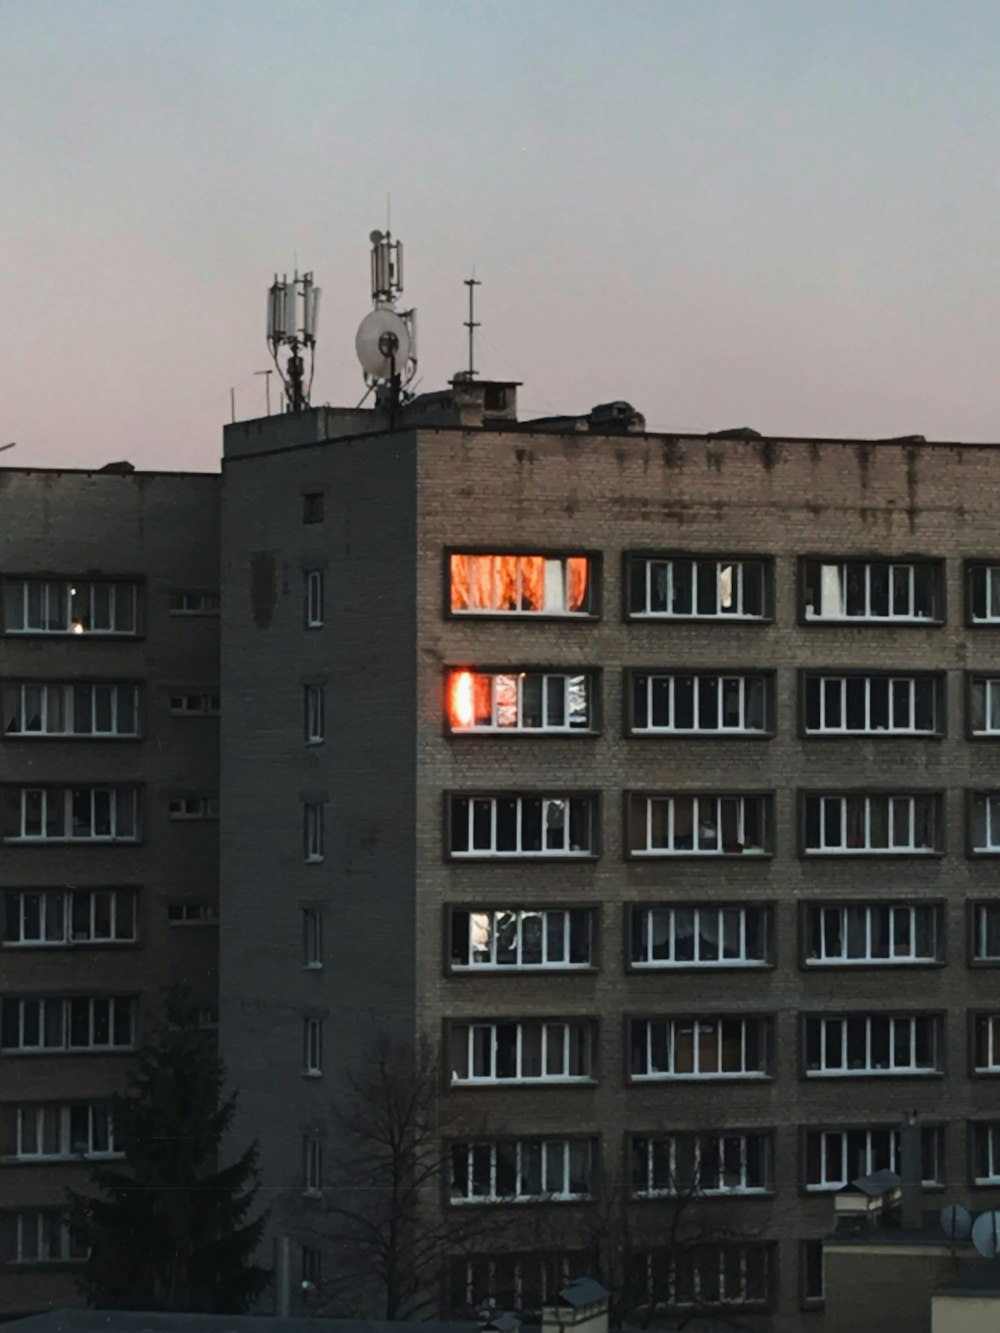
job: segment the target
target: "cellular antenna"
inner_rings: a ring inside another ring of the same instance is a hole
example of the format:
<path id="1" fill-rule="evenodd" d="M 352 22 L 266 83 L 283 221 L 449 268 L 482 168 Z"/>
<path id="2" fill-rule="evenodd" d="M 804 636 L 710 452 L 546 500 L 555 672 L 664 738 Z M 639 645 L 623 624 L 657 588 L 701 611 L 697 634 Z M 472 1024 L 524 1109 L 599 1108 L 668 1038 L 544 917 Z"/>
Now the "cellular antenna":
<path id="1" fill-rule="evenodd" d="M 473 268 L 473 276 L 469 279 L 464 280 L 464 284 L 469 288 L 469 319 L 463 322 L 468 331 L 468 368 L 466 374 L 469 379 L 474 378 L 477 373 L 474 366 L 474 332 L 481 324 L 474 319 L 474 290 L 476 286 L 482 285 L 475 277 Z"/>
<path id="2" fill-rule="evenodd" d="M 392 428 L 396 409 L 411 396 L 406 390 L 417 370 L 415 310 L 398 311 L 395 306 L 403 290 L 403 243 L 392 239 L 391 232 L 370 232 L 371 252 L 371 285 L 373 309 L 360 324 L 356 337 L 356 350 L 369 391 L 374 388 L 376 406 L 388 410 Z"/>
<path id="3" fill-rule="evenodd" d="M 297 268 L 291 281 L 285 276 L 279 281 L 277 274 L 268 294 L 267 325 L 267 342 L 285 390 L 287 411 L 298 413 L 308 406 L 312 383 L 320 296 L 320 289 L 314 285 L 312 271 L 299 276 Z M 303 351 L 309 351 L 308 381 L 306 379 Z"/>

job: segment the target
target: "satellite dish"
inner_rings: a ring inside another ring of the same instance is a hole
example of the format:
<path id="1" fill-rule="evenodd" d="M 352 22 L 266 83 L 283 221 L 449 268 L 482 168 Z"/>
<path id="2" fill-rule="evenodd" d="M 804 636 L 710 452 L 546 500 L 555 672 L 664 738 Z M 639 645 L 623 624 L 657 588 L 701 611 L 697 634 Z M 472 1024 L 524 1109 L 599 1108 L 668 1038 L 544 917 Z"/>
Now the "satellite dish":
<path id="1" fill-rule="evenodd" d="M 373 245 L 377 245 L 384 239 L 382 231 L 374 230 L 370 233 L 369 240 Z"/>
<path id="2" fill-rule="evenodd" d="M 940 1215 L 940 1225 L 946 1237 L 952 1242 L 964 1241 L 969 1237 L 972 1227 L 971 1215 L 968 1209 L 961 1205 L 951 1204 L 942 1208 Z"/>
<path id="3" fill-rule="evenodd" d="M 356 351 L 365 375 L 375 379 L 388 380 L 394 372 L 401 377 L 405 374 L 412 350 L 412 341 L 409 328 L 400 315 L 387 308 L 376 308 L 361 322 L 356 337 Z M 393 356 L 393 342 L 395 342 L 395 355 Z"/>
<path id="4" fill-rule="evenodd" d="M 974 1223 L 971 1230 L 971 1235 L 974 1246 L 983 1257 L 989 1259 L 996 1257 L 1000 1251 L 1000 1211 L 988 1211 L 981 1214 Z"/>

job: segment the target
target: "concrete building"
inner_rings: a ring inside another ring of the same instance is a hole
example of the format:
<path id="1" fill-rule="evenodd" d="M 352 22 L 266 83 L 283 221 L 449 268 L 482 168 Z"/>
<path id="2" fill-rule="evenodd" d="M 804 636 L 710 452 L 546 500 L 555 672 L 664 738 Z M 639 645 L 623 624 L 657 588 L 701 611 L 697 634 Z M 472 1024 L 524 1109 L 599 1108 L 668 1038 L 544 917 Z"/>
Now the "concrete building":
<path id="1" fill-rule="evenodd" d="M 898 1165 L 898 1125 L 913 1111 L 922 1127 L 924 1189 L 977 1205 L 1000 1201 L 999 889 L 1000 587 L 1000 449 L 949 443 L 764 439 L 745 429 L 702 438 L 647 434 L 627 405 L 588 417 L 517 423 L 516 386 L 458 382 L 428 405 L 419 400 L 389 429 L 378 412 L 324 410 L 233 425 L 224 434 L 221 1043 L 242 1095 L 241 1133 L 260 1134 L 275 1231 L 292 1237 L 311 1283 L 337 1258 L 320 1252 L 330 1110 L 377 1032 L 442 1044 L 446 1177 L 437 1205 L 449 1215 L 493 1207 L 511 1219 L 506 1249 L 455 1257 L 443 1301 L 462 1317 L 489 1301 L 507 1307 L 590 1265 L 582 1251 L 601 1192 L 626 1192 L 640 1221 L 632 1275 L 685 1310 L 723 1307 L 758 1327 L 819 1326 L 830 1193 L 857 1175 Z M 663 1194 L 690 1185 L 695 1161 L 704 1247 L 680 1273 L 663 1256 Z"/>
<path id="2" fill-rule="evenodd" d="M 7 1316 L 76 1300 L 73 1245 L 62 1216 L 66 1189 L 83 1184 L 88 1161 L 115 1155 L 106 1100 L 123 1085 L 129 1052 L 139 1043 L 161 987 L 176 978 L 186 982 L 207 1026 L 217 1023 L 219 476 L 138 472 L 121 465 L 100 472 L 0 469 L 0 581 L 2 585 L 0 799 L 2 810 L 0 981 L 0 1312 Z"/>

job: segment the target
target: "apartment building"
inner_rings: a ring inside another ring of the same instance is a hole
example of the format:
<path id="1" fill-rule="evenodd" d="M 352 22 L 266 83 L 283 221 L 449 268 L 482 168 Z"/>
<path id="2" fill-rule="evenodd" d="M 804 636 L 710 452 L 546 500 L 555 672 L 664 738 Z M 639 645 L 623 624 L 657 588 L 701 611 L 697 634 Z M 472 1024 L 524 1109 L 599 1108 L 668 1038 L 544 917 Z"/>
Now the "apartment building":
<path id="1" fill-rule="evenodd" d="M 98 471 L 0 469 L 0 704 L 3 710 L 0 780 L 3 848 L 0 859 L 0 1312 L 6 1316 L 77 1302 L 73 1268 L 80 1260 L 64 1221 L 65 1190 L 83 1186 L 90 1161 L 115 1157 L 114 1130 L 107 1113 L 108 1097 L 119 1088 L 164 984 L 183 980 L 208 1027 L 217 1023 L 219 609 L 219 476 L 144 472 L 120 464 Z"/>
<path id="2" fill-rule="evenodd" d="M 822 1325 L 821 1239 L 830 1228 L 830 1193 L 860 1173 L 897 1163 L 899 1123 L 914 1113 L 922 1126 L 926 1190 L 982 1207 L 1000 1202 L 1000 881 L 1000 528 L 995 515 L 1000 449 L 949 443 L 762 439 L 749 430 L 708 437 L 657 436 L 597 419 L 518 424 L 512 386 L 464 385 L 461 417 L 413 410 L 392 433 L 373 415 L 325 409 L 226 429 L 223 496 L 222 1043 L 242 1095 L 242 1133 L 259 1133 L 275 1231 L 292 1237 L 304 1278 L 322 1282 L 321 1225 L 330 1111 L 375 1032 L 440 1042 L 447 1125 L 441 1210 L 498 1209 L 511 1219 L 505 1247 L 455 1256 L 441 1301 L 452 1313 L 532 1302 L 545 1285 L 592 1261 L 572 1245 L 590 1232 L 599 1191 L 619 1191 L 639 1219 L 634 1271 L 683 1310 L 714 1308 L 775 1330 Z M 693 1179 L 707 1242 L 684 1274 L 663 1272 L 663 1201 Z"/>

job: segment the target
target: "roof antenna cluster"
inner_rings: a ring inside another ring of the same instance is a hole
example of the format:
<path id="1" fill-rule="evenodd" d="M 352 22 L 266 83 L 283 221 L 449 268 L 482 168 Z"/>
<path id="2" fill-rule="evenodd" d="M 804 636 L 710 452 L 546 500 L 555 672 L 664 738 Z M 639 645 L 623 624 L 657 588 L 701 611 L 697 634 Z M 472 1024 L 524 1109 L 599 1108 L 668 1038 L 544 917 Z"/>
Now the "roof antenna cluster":
<path id="1" fill-rule="evenodd" d="M 401 241 L 392 239 L 391 232 L 370 232 L 372 296 L 374 308 L 361 323 L 356 334 L 356 350 L 369 392 L 374 389 L 376 406 L 388 410 L 392 427 L 396 409 L 410 397 L 405 388 L 413 381 L 417 366 L 416 343 L 416 313 L 414 309 L 399 311 L 395 307 L 403 289 L 403 249 Z"/>
<path id="2" fill-rule="evenodd" d="M 312 271 L 300 276 L 296 270 L 292 281 L 285 276 L 279 281 L 277 274 L 268 294 L 267 325 L 267 342 L 285 390 L 287 411 L 297 413 L 309 405 L 314 369 L 314 360 L 320 296 L 320 289 L 314 285 Z M 303 353 L 307 350 L 309 355 L 308 381 L 306 377 Z M 285 355 L 284 366 L 279 358 L 279 352 Z"/>

